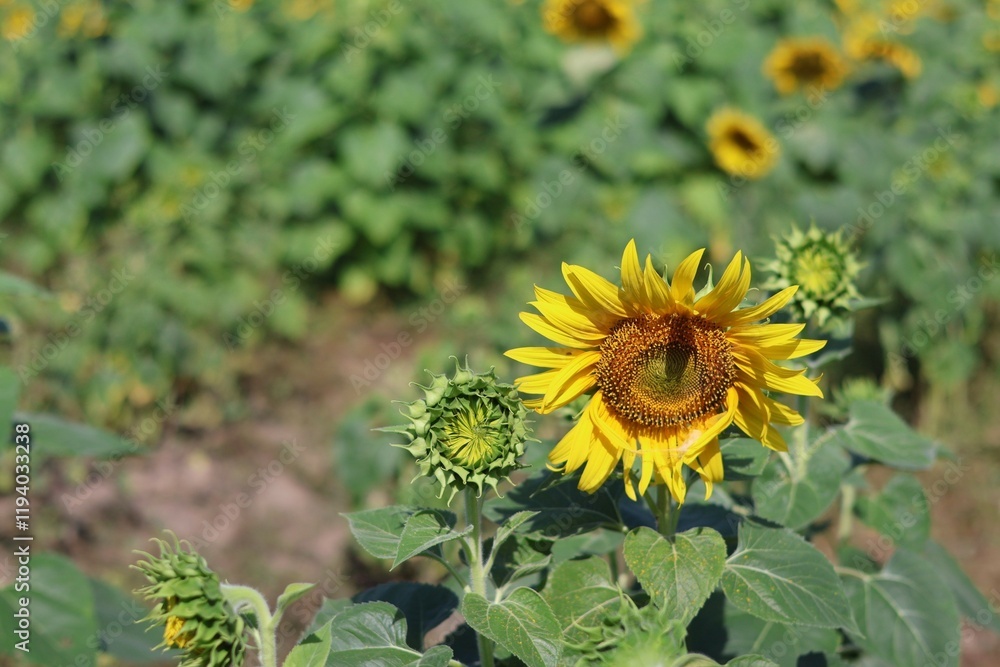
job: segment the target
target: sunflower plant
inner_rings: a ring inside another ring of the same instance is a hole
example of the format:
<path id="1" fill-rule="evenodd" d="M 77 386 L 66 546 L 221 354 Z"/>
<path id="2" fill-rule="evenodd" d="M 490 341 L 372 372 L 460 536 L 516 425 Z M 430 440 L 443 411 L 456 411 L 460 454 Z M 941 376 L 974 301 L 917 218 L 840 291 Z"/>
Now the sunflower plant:
<path id="1" fill-rule="evenodd" d="M 803 307 L 801 289 L 815 302 L 835 304 L 853 285 L 858 263 L 839 236 L 794 230 L 779 240 L 764 294 L 755 287 L 750 261 L 739 251 L 717 277 L 699 248 L 678 263 L 669 280 L 650 254 L 641 259 L 635 240 L 626 244 L 615 281 L 581 265 L 562 264 L 568 295 L 538 286 L 522 321 L 549 344 L 507 350 L 508 358 L 545 370 L 504 383 L 494 369 L 476 373 L 466 361 L 418 386 L 423 396 L 399 405 L 404 424 L 378 429 L 413 456 L 416 476 L 433 482 L 426 506 L 396 504 L 343 515 L 364 551 L 393 570 L 418 557 L 433 563 L 419 582 L 391 581 L 342 600 L 325 599 L 305 637 L 288 653 L 283 665 L 475 666 L 584 667 L 589 665 L 781 667 L 805 664 L 917 667 L 933 664 L 958 667 L 962 618 L 979 629 L 1000 627 L 995 608 L 969 581 L 943 547 L 929 538 L 931 503 L 914 471 L 927 470 L 954 484 L 962 475 L 939 444 L 913 430 L 889 408 L 891 396 L 870 381 L 848 379 L 831 388 L 823 373 L 843 355 L 827 354 L 819 308 Z M 310 590 L 308 584 L 292 584 L 272 614 L 259 592 L 221 583 L 202 558 L 175 540 L 137 566 L 152 584 L 141 591 L 158 602 L 149 619 L 163 626 L 163 646 L 181 651 L 185 665 L 241 664 L 246 651 L 255 651 L 265 667 L 278 665 L 274 631 L 287 604 Z M 788 285 L 773 277 L 795 251 L 822 270 L 825 280 Z M 842 262 L 818 262 L 801 240 L 837 250 Z M 878 489 L 867 482 L 867 471 L 882 468 Z M 530 461 L 547 456 L 547 469 L 532 473 Z M 825 316 L 850 317 L 846 306 Z"/>

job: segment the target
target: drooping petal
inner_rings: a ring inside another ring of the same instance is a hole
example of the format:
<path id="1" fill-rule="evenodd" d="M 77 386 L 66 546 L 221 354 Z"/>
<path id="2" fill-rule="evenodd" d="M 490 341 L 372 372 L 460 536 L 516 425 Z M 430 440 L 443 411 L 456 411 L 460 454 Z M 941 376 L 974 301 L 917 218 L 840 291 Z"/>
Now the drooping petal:
<path id="1" fill-rule="evenodd" d="M 826 346 L 827 341 L 823 340 L 809 339 L 799 339 L 777 345 L 765 346 L 760 346 L 760 351 L 763 356 L 769 359 L 782 360 L 787 360 L 799 358 L 815 353 Z"/>
<path id="2" fill-rule="evenodd" d="M 573 361 L 558 371 L 552 380 L 543 398 L 542 412 L 547 413 L 565 405 L 592 388 L 596 381 L 593 372 L 593 368 L 599 361 L 601 356 L 599 351 L 588 351 L 576 356 Z"/>
<path id="3" fill-rule="evenodd" d="M 690 467 L 698 473 L 706 487 L 705 499 L 710 498 L 713 488 L 713 484 L 723 481 L 724 475 L 723 460 L 717 436 L 706 445 L 696 459 L 691 462 Z"/>
<path id="4" fill-rule="evenodd" d="M 541 301 L 534 301 L 529 304 L 534 306 L 550 324 L 576 339 L 597 344 L 606 337 L 607 332 L 585 316 L 564 305 L 560 304 Z"/>

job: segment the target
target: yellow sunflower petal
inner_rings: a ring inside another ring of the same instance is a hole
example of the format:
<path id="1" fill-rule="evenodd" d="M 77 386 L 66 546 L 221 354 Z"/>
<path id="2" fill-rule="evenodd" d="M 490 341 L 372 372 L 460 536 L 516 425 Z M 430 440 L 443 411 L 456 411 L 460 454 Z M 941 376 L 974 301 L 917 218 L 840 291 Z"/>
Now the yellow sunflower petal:
<path id="1" fill-rule="evenodd" d="M 588 351 L 576 356 L 571 363 L 559 370 L 552 380 L 543 398 L 543 405 L 540 412 L 548 413 L 568 403 L 592 388 L 596 381 L 593 372 L 594 365 L 599 361 L 601 356 L 599 351 Z"/>
<path id="2" fill-rule="evenodd" d="M 704 449 L 712 440 L 717 438 L 733 421 L 739 407 L 739 396 L 735 388 L 730 387 L 727 392 L 724 405 L 726 410 L 722 413 L 713 416 L 706 421 L 704 430 L 700 432 L 692 431 L 681 446 L 683 450 L 683 461 L 688 464 L 697 458 Z"/>
<path id="3" fill-rule="evenodd" d="M 710 498 L 714 483 L 723 481 L 724 476 L 723 461 L 718 438 L 713 438 L 704 448 L 698 456 L 690 465 L 700 476 L 706 487 L 705 499 Z"/>
<path id="4" fill-rule="evenodd" d="M 823 348 L 827 344 L 827 340 L 804 339 L 800 339 L 777 345 L 762 346 L 760 349 L 761 354 L 769 359 L 784 360 L 794 359 L 809 355 Z"/>
<path id="5" fill-rule="evenodd" d="M 796 284 L 780 291 L 758 305 L 733 311 L 727 315 L 720 316 L 717 323 L 721 326 L 738 326 L 767 318 L 785 306 L 799 288 Z"/>
<path id="6" fill-rule="evenodd" d="M 674 302 L 668 286 L 659 274 L 653 267 L 651 257 L 647 255 L 644 273 L 644 279 L 645 291 L 650 304 L 654 312 L 661 313 L 669 312 L 674 307 Z"/>
<path id="7" fill-rule="evenodd" d="M 749 290 L 751 275 L 749 263 L 744 261 L 741 253 L 737 252 L 715 287 L 696 302 L 693 307 L 706 317 L 713 319 L 730 312 L 742 302 Z"/>
<path id="8" fill-rule="evenodd" d="M 781 424 L 792 426 L 796 426 L 804 423 L 804 418 L 795 410 L 769 397 L 764 396 L 763 401 L 769 412 L 771 422 Z"/>
<path id="9" fill-rule="evenodd" d="M 587 458 L 587 462 L 578 484 L 580 490 L 590 493 L 595 492 L 607 479 L 614 471 L 621 457 L 621 452 L 604 438 L 599 436 L 592 441 L 590 453 Z"/>
<path id="10" fill-rule="evenodd" d="M 521 363 L 544 368 L 561 368 L 582 352 L 568 348 L 528 347 L 507 350 L 504 355 Z"/>
<path id="11" fill-rule="evenodd" d="M 639 262 L 635 241 L 630 239 L 623 253 L 621 264 L 621 271 L 622 285 L 626 299 L 633 301 L 647 308 L 650 307 L 645 294 L 643 274 Z"/>
<path id="12" fill-rule="evenodd" d="M 591 445 L 596 436 L 593 425 L 586 409 L 579 421 L 559 442 L 549 454 L 548 458 L 550 467 L 565 473 L 572 473 L 585 463 L 590 453 Z"/>
<path id="13" fill-rule="evenodd" d="M 727 337 L 749 344 L 762 345 L 772 345 L 786 342 L 798 335 L 804 330 L 806 323 L 794 323 L 792 324 L 757 324 L 734 327 L 727 332 Z"/>
<path id="14" fill-rule="evenodd" d="M 619 297 L 619 288 L 601 276 L 583 267 L 562 263 L 563 276 L 574 295 L 589 308 L 596 311 L 604 311 L 615 317 L 623 318 L 628 316 L 629 312 L 622 303 Z"/>
<path id="15" fill-rule="evenodd" d="M 549 339 L 563 346 L 580 349 L 594 348 L 593 341 L 579 339 L 559 328 L 555 326 L 540 315 L 533 313 L 523 312 L 519 314 L 521 320 L 527 325 L 535 331 Z"/>
<path id="16" fill-rule="evenodd" d="M 700 262 L 705 249 L 700 249 L 692 253 L 679 264 L 673 275 L 670 286 L 672 296 L 676 302 L 689 304 L 693 303 L 694 297 L 693 282 L 698 270 Z"/>
<path id="17" fill-rule="evenodd" d="M 560 370 L 556 369 L 517 378 L 514 382 L 519 392 L 530 394 L 543 394 L 547 393 L 552 382 L 558 375 Z"/>
<path id="18" fill-rule="evenodd" d="M 607 331 L 600 328 L 591 320 L 567 305 L 542 301 L 534 301 L 529 303 L 538 310 L 547 322 L 576 339 L 598 343 L 606 337 Z"/>

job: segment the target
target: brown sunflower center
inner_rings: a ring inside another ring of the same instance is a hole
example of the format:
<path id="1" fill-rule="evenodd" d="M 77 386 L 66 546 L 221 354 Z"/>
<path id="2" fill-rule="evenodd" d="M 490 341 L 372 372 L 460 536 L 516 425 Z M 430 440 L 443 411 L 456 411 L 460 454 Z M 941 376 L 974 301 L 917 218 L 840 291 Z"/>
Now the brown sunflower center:
<path id="1" fill-rule="evenodd" d="M 745 153 L 753 155 L 759 152 L 761 148 L 757 141 L 742 129 L 735 128 L 729 131 L 728 136 L 729 140 Z"/>
<path id="2" fill-rule="evenodd" d="M 608 10 L 604 3 L 598 0 L 583 0 L 576 4 L 573 13 L 573 22 L 580 31 L 589 34 L 603 34 L 615 24 L 615 18 Z"/>
<path id="3" fill-rule="evenodd" d="M 601 345 L 601 358 L 596 371 L 598 384 L 610 409 L 618 416 L 637 424 L 659 427 L 680 425 L 717 413 L 736 377 L 736 369 L 730 344 L 721 328 L 700 316 L 683 314 L 648 316 L 624 320 L 615 326 Z"/>
<path id="4" fill-rule="evenodd" d="M 818 81 L 824 78 L 829 69 L 828 64 L 823 55 L 817 52 L 805 52 L 797 54 L 793 59 L 789 69 L 792 74 L 797 80 L 805 82 L 811 82 Z"/>

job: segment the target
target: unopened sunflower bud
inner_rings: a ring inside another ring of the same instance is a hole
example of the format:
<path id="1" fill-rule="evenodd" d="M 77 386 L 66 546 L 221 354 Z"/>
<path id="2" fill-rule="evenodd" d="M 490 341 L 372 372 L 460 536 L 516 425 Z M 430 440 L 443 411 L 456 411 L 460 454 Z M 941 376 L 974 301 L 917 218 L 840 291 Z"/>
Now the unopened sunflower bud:
<path id="1" fill-rule="evenodd" d="M 405 404 L 401 412 L 411 423 L 383 430 L 401 434 L 407 437 L 408 443 L 395 445 L 406 449 L 415 457 L 421 475 L 434 478 L 441 486 L 438 498 L 449 492 L 449 503 L 458 491 L 472 486 L 480 496 L 486 486 L 497 489 L 497 484 L 522 466 L 519 461 L 530 433 L 525 420 L 527 411 L 513 385 L 499 382 L 494 372 L 478 373 L 460 365 L 456 359 L 456 369 L 452 378 L 432 374 L 430 386 L 420 386 L 425 395 L 424 399 Z"/>
<path id="2" fill-rule="evenodd" d="M 242 665 L 245 657 L 244 620 L 225 599 L 217 575 L 209 569 L 204 558 L 194 552 L 186 541 L 178 541 L 175 536 L 173 546 L 162 540 L 154 540 L 160 548 L 160 556 L 140 552 L 148 559 L 140 561 L 133 567 L 143 573 L 151 584 L 137 591 L 149 599 L 158 599 L 157 604 L 145 620 L 164 626 L 164 637 L 161 646 L 165 649 L 177 648 L 185 652 L 179 667 L 226 667 Z"/>
<path id="3" fill-rule="evenodd" d="M 790 304 L 797 319 L 813 319 L 818 327 L 824 327 L 840 322 L 855 309 L 853 304 L 861 298 L 854 282 L 861 268 L 856 256 L 842 237 L 841 230 L 833 233 L 826 233 L 813 226 L 806 233 L 796 228 L 776 241 L 776 259 L 764 266 L 772 275 L 762 287 L 777 291 L 797 284 L 799 288 Z"/>

